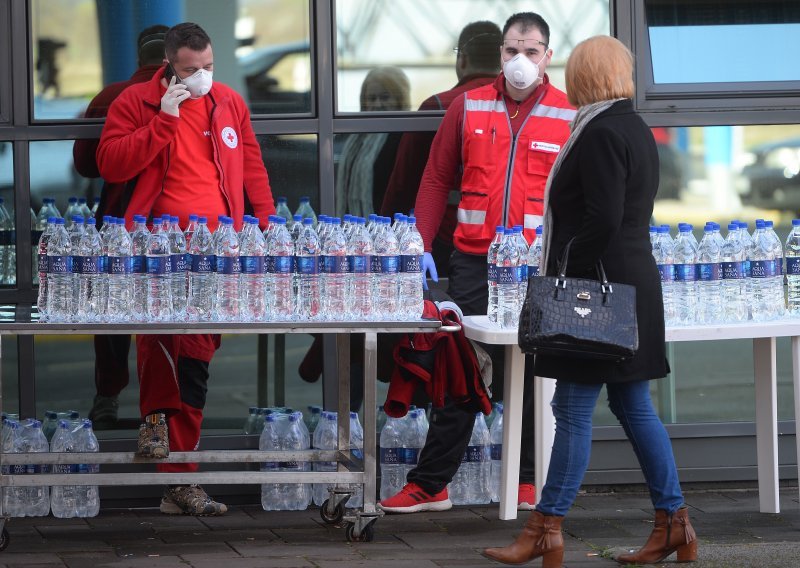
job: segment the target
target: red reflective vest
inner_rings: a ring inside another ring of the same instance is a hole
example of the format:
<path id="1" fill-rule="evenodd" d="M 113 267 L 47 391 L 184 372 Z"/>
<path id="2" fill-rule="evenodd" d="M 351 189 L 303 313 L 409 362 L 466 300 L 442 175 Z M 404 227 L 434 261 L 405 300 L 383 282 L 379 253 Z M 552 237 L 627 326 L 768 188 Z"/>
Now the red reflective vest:
<path id="1" fill-rule="evenodd" d="M 485 255 L 498 226 L 524 225 L 527 242 L 532 242 L 536 227 L 542 223 L 544 191 L 547 178 L 558 153 L 570 135 L 569 124 L 577 113 L 568 103 L 565 93 L 550 85 L 533 108 L 517 135 L 513 136 L 507 110 L 502 94 L 491 84 L 465 92 L 462 146 L 463 175 L 461 185 L 461 199 L 457 211 L 458 224 L 454 234 L 455 247 L 465 253 Z"/>

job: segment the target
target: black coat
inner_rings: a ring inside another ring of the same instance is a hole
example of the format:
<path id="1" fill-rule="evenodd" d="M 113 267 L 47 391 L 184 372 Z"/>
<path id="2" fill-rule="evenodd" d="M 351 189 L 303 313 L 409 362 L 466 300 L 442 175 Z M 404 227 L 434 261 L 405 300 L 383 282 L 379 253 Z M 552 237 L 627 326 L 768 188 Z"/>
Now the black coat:
<path id="1" fill-rule="evenodd" d="M 583 383 L 617 383 L 665 377 L 668 371 L 665 353 L 663 308 L 659 273 L 652 255 L 648 230 L 658 186 L 659 164 L 656 146 L 651 131 L 634 111 L 631 100 L 622 100 L 598 115 L 586 125 L 552 181 L 549 204 L 553 216 L 551 244 L 547 267 L 547 275 L 555 275 L 557 262 L 569 238 L 576 237 L 571 247 L 567 276 L 597 279 L 594 267 L 599 258 L 603 262 L 609 281 L 634 285 L 637 291 L 636 308 L 640 347 L 632 359 L 617 363 L 540 355 L 535 358 L 535 375 Z"/>

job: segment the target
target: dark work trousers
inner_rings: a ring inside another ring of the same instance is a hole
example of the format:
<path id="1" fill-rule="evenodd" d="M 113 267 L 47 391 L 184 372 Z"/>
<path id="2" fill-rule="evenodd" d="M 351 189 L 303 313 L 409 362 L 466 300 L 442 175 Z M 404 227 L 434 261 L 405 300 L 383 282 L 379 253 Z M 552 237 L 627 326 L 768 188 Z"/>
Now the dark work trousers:
<path id="1" fill-rule="evenodd" d="M 430 425 L 425 445 L 420 454 L 418 465 L 407 475 L 407 481 L 416 483 L 429 493 L 436 494 L 446 487 L 457 471 L 470 439 L 474 423 L 474 415 L 459 409 L 451 400 L 446 400 L 445 407 L 431 409 Z M 448 294 L 461 309 L 464 315 L 483 315 L 487 313 L 488 297 L 486 256 L 470 255 L 455 251 L 451 256 Z M 525 373 L 519 482 L 533 484 L 535 479 L 534 436 L 533 357 L 526 357 Z M 494 400 L 502 400 L 503 393 L 504 346 L 482 345 L 491 356 L 493 364 L 492 394 Z"/>
<path id="2" fill-rule="evenodd" d="M 116 397 L 129 384 L 128 358 L 131 342 L 131 335 L 95 335 L 94 340 L 95 362 L 95 376 L 96 394 L 107 397 Z"/>

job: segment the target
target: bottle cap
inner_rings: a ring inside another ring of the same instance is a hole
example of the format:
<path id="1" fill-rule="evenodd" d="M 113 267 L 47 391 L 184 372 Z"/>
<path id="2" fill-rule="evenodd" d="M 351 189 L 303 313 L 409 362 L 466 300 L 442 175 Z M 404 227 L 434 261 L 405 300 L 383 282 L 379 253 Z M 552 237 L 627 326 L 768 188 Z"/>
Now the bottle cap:
<path id="1" fill-rule="evenodd" d="M 207 223 L 207 217 L 203 216 L 199 217 L 198 218 L 198 223 L 205 224 Z"/>

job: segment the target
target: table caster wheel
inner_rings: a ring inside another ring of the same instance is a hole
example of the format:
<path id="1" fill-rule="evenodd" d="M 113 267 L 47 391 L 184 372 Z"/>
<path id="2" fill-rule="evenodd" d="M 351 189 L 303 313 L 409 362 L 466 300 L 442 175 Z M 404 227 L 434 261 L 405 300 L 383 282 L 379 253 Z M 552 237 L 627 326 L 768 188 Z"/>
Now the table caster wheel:
<path id="1" fill-rule="evenodd" d="M 0 534 L 0 551 L 2 551 L 6 549 L 10 542 L 10 536 L 6 528 L 2 529 L 2 534 Z"/>
<path id="2" fill-rule="evenodd" d="M 348 542 L 372 542 L 374 538 L 374 529 L 372 524 L 366 525 L 358 536 L 354 535 L 355 529 L 355 525 L 349 522 L 345 529 L 346 533 L 346 538 Z"/>
<path id="3" fill-rule="evenodd" d="M 329 515 L 327 511 L 329 501 L 325 500 L 321 506 L 320 511 L 320 515 L 323 521 L 328 524 L 339 524 L 342 520 L 344 516 L 344 508 L 342 504 L 336 505 L 332 515 Z"/>

